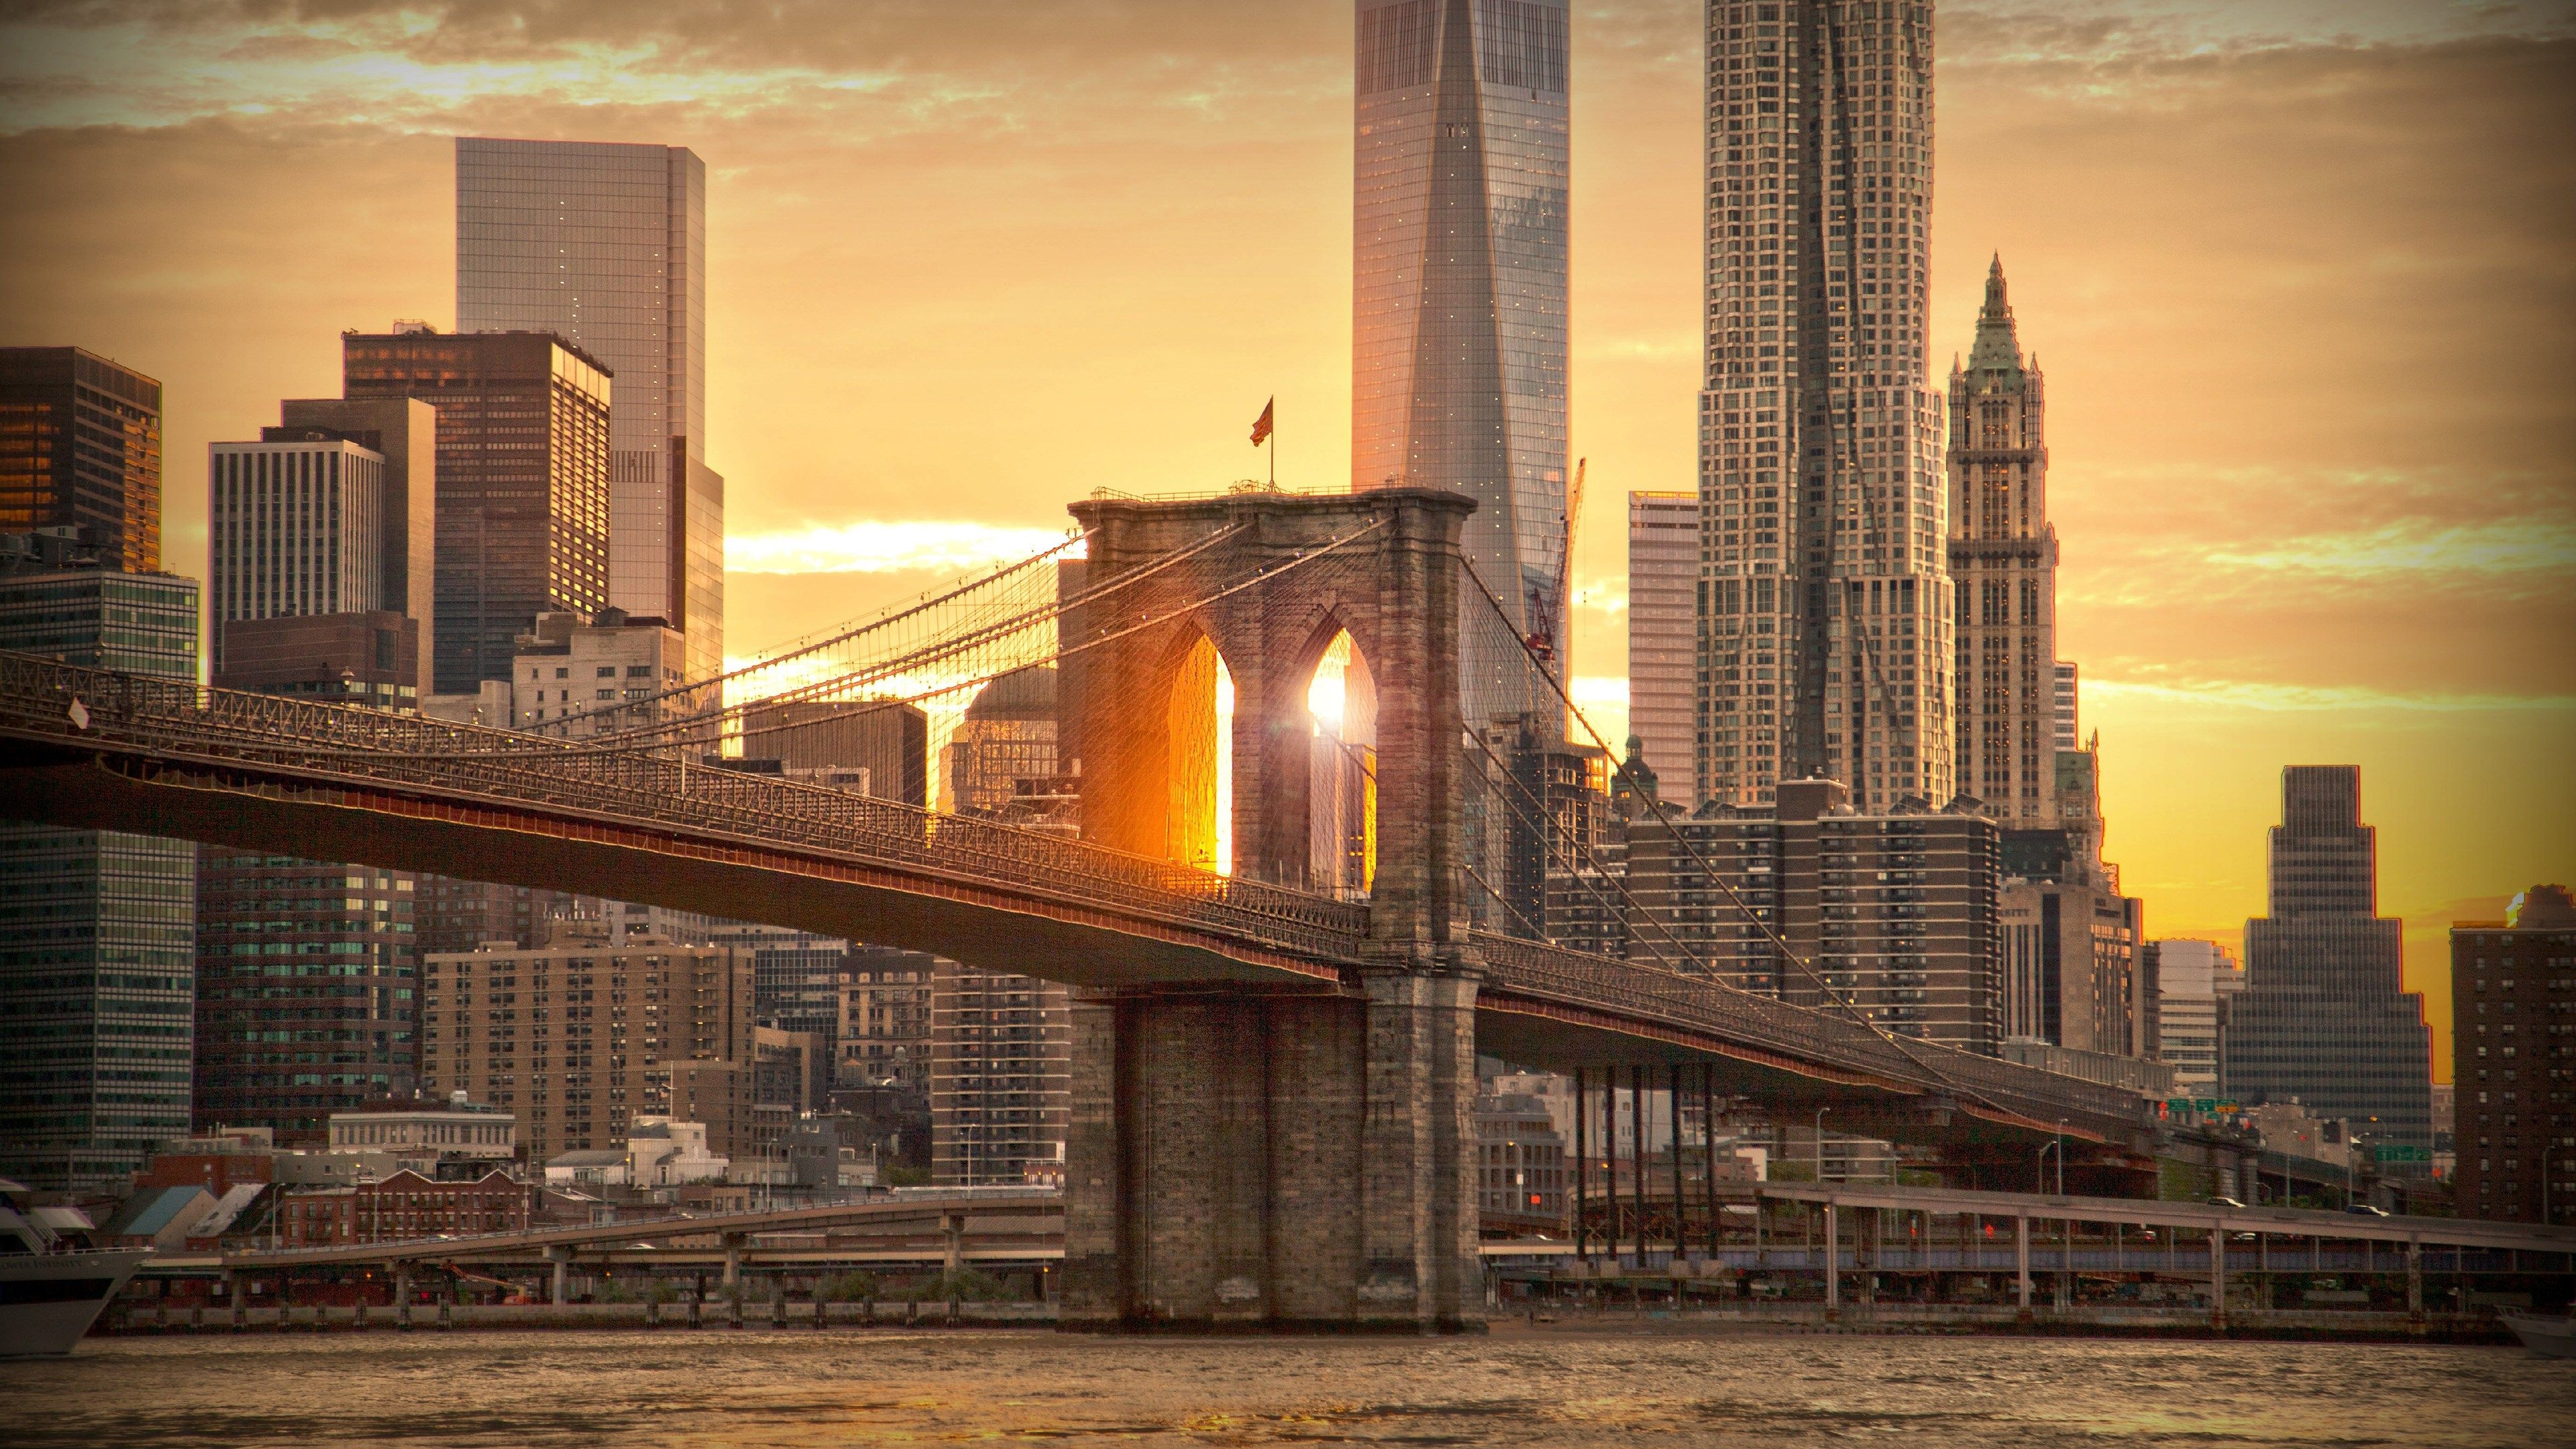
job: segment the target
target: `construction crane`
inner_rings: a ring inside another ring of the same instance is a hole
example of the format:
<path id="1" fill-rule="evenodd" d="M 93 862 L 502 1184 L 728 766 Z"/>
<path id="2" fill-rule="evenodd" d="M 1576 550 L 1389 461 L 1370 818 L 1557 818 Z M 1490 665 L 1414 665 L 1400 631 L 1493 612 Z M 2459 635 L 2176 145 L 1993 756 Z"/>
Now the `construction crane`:
<path id="1" fill-rule="evenodd" d="M 1524 643 L 1543 664 L 1555 664 L 1557 631 L 1560 621 L 1570 621 L 1571 562 L 1589 458 L 1579 459 L 1577 469 L 1567 494 L 1566 507 L 1561 523 L 1562 546 L 1554 586 L 1545 596 L 1532 596 L 1530 614 L 1531 630 Z"/>

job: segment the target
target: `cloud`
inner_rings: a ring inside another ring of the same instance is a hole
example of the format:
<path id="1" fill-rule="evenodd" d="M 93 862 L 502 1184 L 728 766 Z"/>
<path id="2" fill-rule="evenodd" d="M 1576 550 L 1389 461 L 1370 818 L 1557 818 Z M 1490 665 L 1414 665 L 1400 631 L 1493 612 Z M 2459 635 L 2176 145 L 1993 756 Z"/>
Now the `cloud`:
<path id="1" fill-rule="evenodd" d="M 1026 558 L 1059 546 L 1067 535 L 1060 529 L 1006 527 L 965 520 L 917 521 L 871 521 L 838 526 L 816 525 L 797 530 L 729 535 L 726 546 L 728 572 L 761 574 L 963 572 Z M 1081 557 L 1078 549 L 1066 556 Z"/>
<path id="2" fill-rule="evenodd" d="M 425 130 L 454 125 L 456 116 L 537 96 L 577 106 L 679 105 L 702 114 L 800 114 L 818 106 L 846 110 L 854 92 L 876 97 L 881 125 L 954 112 L 1046 135 L 1047 112 L 1075 98 L 1221 113 L 1276 106 L 1292 94 L 1346 86 L 1348 13 L 1314 5 L 1248 9 L 1172 0 L 1083 5 L 987 0 L 775 0 L 768 4 L 712 6 L 680 0 L 453 0 L 390 4 L 269 0 L 36 0 L 0 14 L 0 84 L 6 84 L 11 124 L 168 124 L 226 110 L 246 95 L 275 110 L 371 116 Z"/>
<path id="3" fill-rule="evenodd" d="M 2210 564 L 2221 569 L 2238 568 L 2366 581 L 2437 576 L 2493 576 L 2501 574 L 2544 573 L 2563 585 L 2566 571 L 2576 567 L 2576 530 L 2544 525 L 2494 524 L 2431 529 L 2390 526 L 2363 533 L 2316 536 L 2287 540 L 2272 548 L 2239 552 L 2221 548 L 2205 555 Z"/>
<path id="4" fill-rule="evenodd" d="M 1625 616 L 1629 606 L 1628 590 L 1625 578 L 1598 578 L 1588 579 L 1577 577 L 1571 592 L 1573 608 L 1613 617 Z"/>
<path id="5" fill-rule="evenodd" d="M 2454 713 L 2478 713 L 2500 711 L 2546 711 L 2576 714 L 2576 695 L 2548 695 L 2401 693 L 2357 687 L 2321 687 L 2248 680 L 2210 679 L 2179 682 L 2087 676 L 2080 683 L 2087 700 L 2103 696 L 2190 704 L 2194 706 L 2268 711 Z"/>
<path id="6" fill-rule="evenodd" d="M 1578 673 L 1567 680 L 1567 691 L 1582 719 L 1614 752 L 1623 744 L 1629 729 L 1630 693 L 1628 680 L 1623 676 L 1583 675 Z M 1570 727 L 1569 737 L 1578 743 L 1589 743 L 1583 722 Z"/>
<path id="7" fill-rule="evenodd" d="M 1578 707 L 1613 705 L 1625 708 L 1630 698 L 1629 680 L 1623 676 L 1576 675 L 1569 682 L 1567 691 Z"/>

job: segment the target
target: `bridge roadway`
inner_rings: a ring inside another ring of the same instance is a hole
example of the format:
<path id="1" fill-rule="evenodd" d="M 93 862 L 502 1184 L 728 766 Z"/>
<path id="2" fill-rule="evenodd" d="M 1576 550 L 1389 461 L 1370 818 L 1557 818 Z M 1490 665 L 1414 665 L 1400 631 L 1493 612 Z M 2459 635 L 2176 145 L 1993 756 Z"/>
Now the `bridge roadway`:
<path id="1" fill-rule="evenodd" d="M 215 1264 L 228 1272 L 340 1265 L 373 1265 L 428 1261 L 489 1262 L 526 1255 L 651 1240 L 666 1245 L 704 1240 L 711 1248 L 741 1247 L 752 1235 L 857 1227 L 881 1232 L 927 1228 L 955 1238 L 973 1222 L 1021 1224 L 1051 1222 L 1060 1241 L 1064 1202 L 1061 1192 L 1036 1188 L 1024 1193 L 998 1194 L 979 1193 L 866 1200 L 852 1203 L 737 1213 L 679 1216 L 468 1235 L 224 1253 Z"/>
<path id="2" fill-rule="evenodd" d="M 1762 1183 L 1721 1190 L 1731 1204 L 1805 1204 L 1824 1228 L 1803 1241 L 1753 1239 L 1682 1251 L 1591 1255 L 1606 1268 L 1646 1272 L 1707 1262 L 1745 1270 L 1816 1270 L 1830 1249 L 1847 1271 L 1962 1271 L 2195 1272 L 2207 1266 L 2210 1234 L 2228 1242 L 2231 1271 L 2403 1271 L 2416 1253 L 2425 1271 L 2576 1273 L 2576 1229 L 2454 1218 L 2394 1216 L 2080 1196 L 1971 1191 L 1900 1185 Z M 540 1228 L 497 1233 L 202 1255 L 167 1255 L 155 1265 L 173 1271 L 261 1272 L 300 1268 L 450 1262 L 484 1265 L 544 1261 L 579 1251 L 583 1262 L 723 1260 L 777 1265 L 887 1257 L 877 1248 L 752 1243 L 763 1235 L 846 1228 L 909 1238 L 935 1231 L 952 1262 L 982 1256 L 1027 1261 L 1061 1258 L 1065 1201 L 1056 1189 L 924 1194 L 822 1206 Z M 1505 1238 L 1482 1244 L 1486 1258 L 1526 1265 L 1585 1258 L 1572 1242 Z M 1842 1240 L 1858 1212 L 1898 1213 L 1904 1231 Z M 1988 1229 L 2008 1230 L 2014 1243 L 1991 1243 Z M 1952 1219 L 1956 1234 L 1937 1233 L 1932 1219 Z M 986 1240 L 981 1252 L 960 1251 L 976 1235 Z M 2163 1231 L 2142 1244 L 2130 1230 Z"/>
<path id="3" fill-rule="evenodd" d="M 1610 1276 L 1697 1276 L 1710 1270 L 1820 1273 L 1829 1314 L 1840 1306 L 1846 1273 L 2012 1273 L 2020 1308 L 2028 1310 L 2038 1278 L 2055 1273 L 2060 1304 L 2070 1301 L 2075 1276 L 2087 1274 L 2190 1276 L 2206 1280 L 2215 1319 L 2225 1320 L 2229 1275 L 2281 1273 L 2404 1274 L 2409 1311 L 2423 1312 L 2425 1273 L 2576 1275 L 2576 1229 L 2466 1219 L 2362 1214 L 2093 1197 L 1972 1191 L 1890 1184 L 1764 1183 L 1751 1188 L 1754 1204 L 1792 1202 L 1811 1207 L 1801 1242 L 1764 1241 L 1759 1211 L 1751 1241 L 1659 1252 L 1647 1244 L 1626 1255 L 1604 1254 L 1598 1269 Z M 1536 1252 L 1502 1257 L 1496 1266 L 1555 1271 L 1555 1263 L 1577 1256 L 1587 1277 L 1595 1265 L 1570 1244 L 1551 1244 Z M 2009 1229 L 2008 1242 L 1990 1240 L 1997 1228 Z M 1940 1218 L 1951 1219 L 1951 1233 L 1935 1232 Z"/>
<path id="4" fill-rule="evenodd" d="M 0 788 L 11 815 L 74 828 L 111 829 L 627 899 L 920 950 L 1085 987 L 1202 983 L 1355 996 L 1368 908 L 1002 824 L 922 811 L 850 792 L 428 718 L 232 691 L 0 652 Z M 1538 943 L 1478 934 L 1477 1046 L 1533 1068 L 1614 1063 L 1713 1065 L 1716 1090 L 1784 1105 L 1830 1101 L 1843 1129 L 1903 1140 L 2023 1148 L 2057 1134 L 2135 1154 L 2151 1150 L 2155 1125 L 2132 1093 L 1925 1043 L 1899 1045 L 1849 1017 Z"/>

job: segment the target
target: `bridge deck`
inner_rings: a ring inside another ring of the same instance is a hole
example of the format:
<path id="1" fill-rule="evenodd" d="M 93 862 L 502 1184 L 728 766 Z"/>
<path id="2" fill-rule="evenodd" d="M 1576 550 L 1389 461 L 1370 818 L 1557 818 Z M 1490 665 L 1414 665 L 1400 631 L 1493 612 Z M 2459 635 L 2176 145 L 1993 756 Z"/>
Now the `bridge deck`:
<path id="1" fill-rule="evenodd" d="M 1051 979 L 1098 986 L 1205 980 L 1280 989 L 1344 990 L 1363 959 L 1366 907 L 978 819 L 938 814 L 831 788 L 690 765 L 681 754 L 627 752 L 414 716 L 234 691 L 0 653 L 0 727 L 14 808 L 36 819 L 611 895 L 921 949 Z M 1789 1096 L 1822 1091 L 1882 1098 L 1888 1114 L 1870 1130 L 1900 1137 L 2057 1133 L 2144 1149 L 2154 1128 L 2138 1098 L 2097 1084 L 1924 1043 L 1900 1042 L 1855 1019 L 1612 960 L 1504 937 L 1476 936 L 1485 971 L 1479 1029 L 1531 1064 L 1717 1060 L 1739 1070 L 1741 1087 Z"/>

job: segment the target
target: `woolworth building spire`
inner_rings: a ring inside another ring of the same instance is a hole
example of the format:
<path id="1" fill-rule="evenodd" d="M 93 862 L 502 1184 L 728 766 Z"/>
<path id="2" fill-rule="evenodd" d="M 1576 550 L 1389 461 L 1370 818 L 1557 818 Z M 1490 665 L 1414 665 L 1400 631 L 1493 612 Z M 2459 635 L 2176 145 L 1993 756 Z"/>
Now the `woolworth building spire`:
<path id="1" fill-rule="evenodd" d="M 1954 363 L 1948 393 L 1948 562 L 1955 588 L 1957 786 L 2005 824 L 2029 828 L 2059 825 L 2055 754 L 2055 577 L 2059 545 L 2047 515 L 2043 376 L 2021 356 L 2000 255 L 1990 268 L 1973 346 L 1964 370 Z"/>

